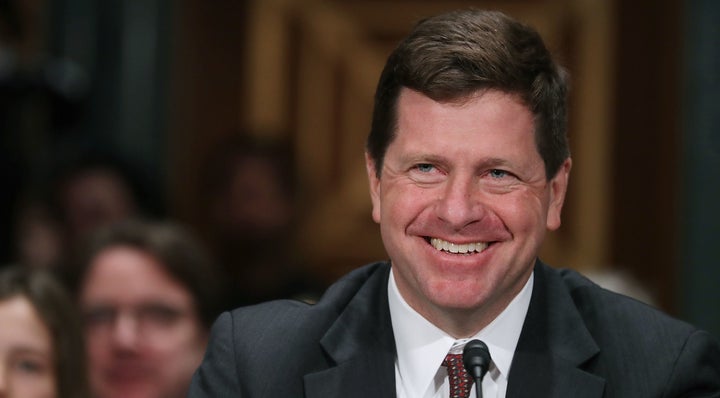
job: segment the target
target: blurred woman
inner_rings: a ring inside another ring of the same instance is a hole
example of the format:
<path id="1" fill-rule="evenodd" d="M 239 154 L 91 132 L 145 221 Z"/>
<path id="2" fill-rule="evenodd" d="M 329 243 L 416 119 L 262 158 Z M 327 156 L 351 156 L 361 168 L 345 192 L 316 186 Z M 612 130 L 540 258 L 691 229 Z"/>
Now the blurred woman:
<path id="1" fill-rule="evenodd" d="M 0 345 L 0 397 L 45 398 L 87 398 L 87 389 L 83 344 L 79 319 L 74 304 L 61 284 L 44 271 L 17 266 L 0 269 Z"/>

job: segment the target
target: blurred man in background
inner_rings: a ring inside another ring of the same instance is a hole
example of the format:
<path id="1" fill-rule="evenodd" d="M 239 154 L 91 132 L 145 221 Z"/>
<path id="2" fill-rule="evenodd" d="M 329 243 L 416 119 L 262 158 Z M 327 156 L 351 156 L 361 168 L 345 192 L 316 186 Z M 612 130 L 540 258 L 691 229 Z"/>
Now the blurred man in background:
<path id="1" fill-rule="evenodd" d="M 192 373 L 199 363 L 206 345 L 208 329 L 218 312 L 220 289 L 218 276 L 204 250 L 186 231 L 174 224 L 130 221 L 107 228 L 94 236 L 85 253 L 78 269 L 77 298 L 84 317 L 91 389 L 96 398 L 158 398 L 181 397 L 186 393 Z"/>

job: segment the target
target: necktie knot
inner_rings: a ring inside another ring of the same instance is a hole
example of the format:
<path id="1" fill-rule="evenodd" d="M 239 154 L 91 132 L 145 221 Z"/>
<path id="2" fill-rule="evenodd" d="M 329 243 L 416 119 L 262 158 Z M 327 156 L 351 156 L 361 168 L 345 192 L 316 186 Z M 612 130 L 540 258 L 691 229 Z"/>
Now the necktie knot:
<path id="1" fill-rule="evenodd" d="M 470 394 L 470 390 L 474 382 L 464 367 L 462 354 L 448 354 L 442 364 L 447 370 L 450 387 L 450 398 L 468 398 Z"/>

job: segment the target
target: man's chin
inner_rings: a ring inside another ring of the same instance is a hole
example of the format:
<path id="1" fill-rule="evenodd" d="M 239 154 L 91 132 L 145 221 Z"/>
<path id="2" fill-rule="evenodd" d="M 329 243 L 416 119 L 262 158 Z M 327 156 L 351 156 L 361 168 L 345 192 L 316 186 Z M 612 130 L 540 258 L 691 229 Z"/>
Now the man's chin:
<path id="1" fill-rule="evenodd" d="M 448 294 L 430 296 L 432 305 L 438 310 L 449 313 L 455 313 L 459 314 L 466 313 L 470 313 L 482 308 L 485 301 L 476 294 L 467 294 L 461 291 L 462 288 L 458 288 L 458 291 Z"/>
<path id="2" fill-rule="evenodd" d="M 147 382 L 133 381 L 126 381 L 122 383 L 110 383 L 105 385 L 102 389 L 105 393 L 95 394 L 99 398 L 157 398 L 163 396 L 157 391 L 157 387 Z"/>

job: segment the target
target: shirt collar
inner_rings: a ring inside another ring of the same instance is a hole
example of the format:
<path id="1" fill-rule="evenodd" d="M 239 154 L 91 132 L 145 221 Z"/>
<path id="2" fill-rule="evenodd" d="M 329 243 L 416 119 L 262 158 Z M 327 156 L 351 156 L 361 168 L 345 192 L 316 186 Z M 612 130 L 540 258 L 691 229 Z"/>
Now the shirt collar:
<path id="1" fill-rule="evenodd" d="M 388 286 L 389 305 L 397 352 L 397 366 L 401 379 L 396 382 L 402 383 L 409 396 L 423 397 L 446 355 L 453 346 L 458 346 L 454 338 L 431 323 L 408 305 L 399 292 L 391 270 Z M 529 305 L 533 286 L 534 277 L 532 273 L 524 287 L 500 315 L 474 336 L 458 343 L 462 343 L 476 338 L 485 342 L 491 354 L 493 366 L 500 372 L 501 377 L 507 378 L 515 350 Z"/>

